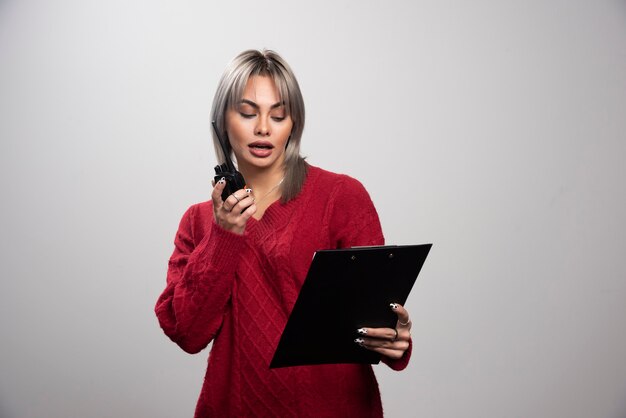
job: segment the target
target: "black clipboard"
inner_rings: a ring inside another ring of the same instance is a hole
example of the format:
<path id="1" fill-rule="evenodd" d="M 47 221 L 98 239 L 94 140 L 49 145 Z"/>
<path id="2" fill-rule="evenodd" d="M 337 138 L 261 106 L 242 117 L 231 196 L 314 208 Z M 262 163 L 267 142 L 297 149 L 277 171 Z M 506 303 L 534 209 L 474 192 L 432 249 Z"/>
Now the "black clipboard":
<path id="1" fill-rule="evenodd" d="M 270 368 L 304 365 L 351 363 L 377 364 L 380 360 L 380 355 L 357 345 L 353 340 L 359 336 L 355 331 L 362 327 L 395 327 L 397 316 L 390 308 L 390 303 L 405 303 L 432 245 L 420 245 L 364 247 L 316 251 L 306 278 L 275 352 Z"/>

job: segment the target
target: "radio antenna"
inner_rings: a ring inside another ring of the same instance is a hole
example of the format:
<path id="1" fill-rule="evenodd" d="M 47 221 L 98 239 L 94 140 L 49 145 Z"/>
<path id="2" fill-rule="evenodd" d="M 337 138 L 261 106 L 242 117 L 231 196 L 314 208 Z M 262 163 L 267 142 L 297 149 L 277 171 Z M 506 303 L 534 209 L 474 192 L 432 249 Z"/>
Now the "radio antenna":
<path id="1" fill-rule="evenodd" d="M 212 121 L 212 125 L 221 147 L 228 170 L 232 172 L 236 171 L 236 170 L 228 152 L 227 153 L 226 144 L 222 136 L 221 136 L 217 127 L 216 121 Z"/>

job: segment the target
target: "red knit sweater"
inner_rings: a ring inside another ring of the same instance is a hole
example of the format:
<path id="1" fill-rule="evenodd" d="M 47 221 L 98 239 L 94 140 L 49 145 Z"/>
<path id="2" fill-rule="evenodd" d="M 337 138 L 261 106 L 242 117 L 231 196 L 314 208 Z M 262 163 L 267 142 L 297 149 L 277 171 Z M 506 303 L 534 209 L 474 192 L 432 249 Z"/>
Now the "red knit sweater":
<path id="1" fill-rule="evenodd" d="M 296 417 L 381 417 L 382 409 L 378 386 L 371 366 L 352 364 L 308 366 L 269 369 L 269 364 L 316 250 L 367 245 L 382 245 L 384 240 L 376 211 L 367 192 L 359 182 L 347 176 L 334 174 L 311 166 L 300 194 L 288 203 L 275 202 L 266 211 L 260 221 L 250 218 L 243 237 L 224 230 L 214 222 L 211 201 L 189 207 L 182 219 L 175 240 L 175 249 L 170 259 L 166 287 L 156 305 L 156 314 L 165 333 L 188 353 L 197 353 L 213 341 L 204 383 L 196 409 L 195 417 L 261 416 Z M 408 364 L 410 348 L 402 359 L 396 361 L 382 358 L 392 369 L 401 370 Z"/>

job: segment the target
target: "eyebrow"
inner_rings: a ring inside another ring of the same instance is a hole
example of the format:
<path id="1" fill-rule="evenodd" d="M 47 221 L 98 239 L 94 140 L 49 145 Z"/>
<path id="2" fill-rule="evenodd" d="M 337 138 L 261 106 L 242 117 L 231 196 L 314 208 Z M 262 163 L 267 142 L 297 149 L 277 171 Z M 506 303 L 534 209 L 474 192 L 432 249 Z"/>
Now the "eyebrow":
<path id="1" fill-rule="evenodd" d="M 239 104 L 243 104 L 244 103 L 249 105 L 253 107 L 258 109 L 260 107 L 256 103 L 250 100 L 246 99 L 242 99 Z M 284 102 L 277 102 L 270 107 L 270 109 L 274 109 L 279 107 L 284 106 Z"/>

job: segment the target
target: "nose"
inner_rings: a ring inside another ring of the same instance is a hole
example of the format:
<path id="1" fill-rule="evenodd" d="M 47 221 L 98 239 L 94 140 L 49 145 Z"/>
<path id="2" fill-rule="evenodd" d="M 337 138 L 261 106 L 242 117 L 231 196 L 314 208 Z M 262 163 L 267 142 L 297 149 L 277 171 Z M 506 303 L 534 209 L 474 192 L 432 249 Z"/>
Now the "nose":
<path id="1" fill-rule="evenodd" d="M 266 118 L 264 117 L 258 117 L 258 122 L 255 128 L 255 135 L 260 136 L 269 136 L 270 132 L 270 129 L 269 124 Z"/>

